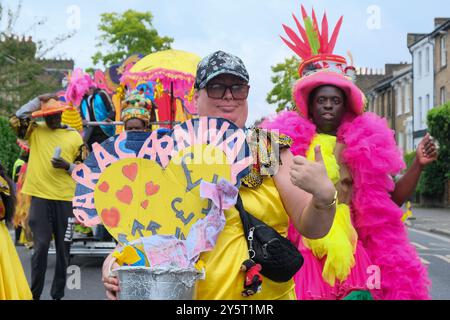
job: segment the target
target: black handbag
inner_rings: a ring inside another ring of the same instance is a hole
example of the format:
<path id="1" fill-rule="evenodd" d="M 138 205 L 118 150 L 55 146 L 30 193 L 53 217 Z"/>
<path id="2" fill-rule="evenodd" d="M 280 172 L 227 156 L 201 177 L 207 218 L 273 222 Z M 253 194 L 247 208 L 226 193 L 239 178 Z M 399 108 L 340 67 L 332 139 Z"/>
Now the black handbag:
<path id="1" fill-rule="evenodd" d="M 244 208 L 240 194 L 237 200 L 236 207 L 240 214 L 245 234 L 248 244 L 248 248 L 250 259 L 256 263 L 260 264 L 262 268 L 260 273 L 266 277 L 276 282 L 286 282 L 293 278 L 293 277 L 303 265 L 303 257 L 291 241 L 281 235 L 275 230 L 249 213 Z"/>

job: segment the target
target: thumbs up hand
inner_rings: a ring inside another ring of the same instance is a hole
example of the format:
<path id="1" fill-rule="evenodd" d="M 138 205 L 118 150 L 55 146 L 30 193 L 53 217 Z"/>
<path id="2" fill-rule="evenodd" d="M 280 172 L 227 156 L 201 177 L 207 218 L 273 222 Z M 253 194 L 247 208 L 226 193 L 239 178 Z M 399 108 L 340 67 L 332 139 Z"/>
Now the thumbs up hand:
<path id="1" fill-rule="evenodd" d="M 335 191 L 334 185 L 327 175 L 327 173 L 319 145 L 315 149 L 315 161 L 308 161 L 305 157 L 299 156 L 294 157 L 290 172 L 291 182 L 296 186 L 313 195 L 317 204 L 325 206 L 333 202 Z"/>

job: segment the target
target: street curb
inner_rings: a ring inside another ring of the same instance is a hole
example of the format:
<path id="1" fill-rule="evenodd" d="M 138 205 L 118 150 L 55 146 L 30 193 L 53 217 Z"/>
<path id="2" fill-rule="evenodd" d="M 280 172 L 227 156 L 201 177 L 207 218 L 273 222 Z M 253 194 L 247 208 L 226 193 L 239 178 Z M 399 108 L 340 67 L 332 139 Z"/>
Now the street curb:
<path id="1" fill-rule="evenodd" d="M 414 226 L 409 226 L 411 229 L 415 229 L 432 233 L 447 237 L 449 237 L 450 239 L 450 231 L 437 228 L 430 228 Z"/>

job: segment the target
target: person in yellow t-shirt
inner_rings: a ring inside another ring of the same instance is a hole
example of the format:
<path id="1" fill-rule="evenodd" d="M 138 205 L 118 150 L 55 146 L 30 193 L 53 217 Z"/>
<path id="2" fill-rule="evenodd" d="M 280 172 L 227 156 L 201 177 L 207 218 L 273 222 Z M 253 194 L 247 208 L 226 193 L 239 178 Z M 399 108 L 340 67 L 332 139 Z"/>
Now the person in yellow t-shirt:
<path id="1" fill-rule="evenodd" d="M 330 229 L 334 217 L 336 192 L 332 182 L 328 178 L 323 161 L 316 158 L 316 162 L 309 161 L 302 157 L 294 157 L 287 147 L 289 143 L 276 135 L 268 134 L 280 147 L 280 155 L 268 154 L 280 166 L 274 174 L 265 170 L 260 155 L 267 154 L 267 150 L 258 150 L 261 145 L 271 145 L 270 140 L 260 144 L 252 144 L 257 150 L 252 149 L 253 157 L 261 160 L 252 169 L 251 173 L 242 180 L 242 186 L 239 191 L 245 210 L 275 229 L 283 236 L 287 235 L 289 218 L 299 232 L 315 239 L 325 236 Z M 240 217 L 236 207 L 225 211 L 226 223 L 212 251 L 201 254 L 200 259 L 205 263 L 206 279 L 198 282 L 195 299 L 202 300 L 253 300 L 296 299 L 293 280 L 278 283 L 262 276 L 262 290 L 250 296 L 245 286 L 246 273 L 241 270 L 242 264 L 249 259 L 249 250 Z M 194 99 L 200 116 L 224 118 L 234 123 L 240 128 L 245 129 L 248 113 L 249 76 L 243 62 L 238 57 L 224 52 L 218 51 L 204 58 L 198 65 Z M 109 267 L 115 262 L 111 254 L 104 262 L 102 278 L 108 299 L 117 299 L 116 294 L 119 290 L 119 280 L 109 275 Z M 315 151 L 320 155 L 320 148 Z"/>
<path id="2" fill-rule="evenodd" d="M 72 199 L 75 193 L 75 182 L 71 176 L 75 161 L 82 161 L 84 144 L 81 136 L 76 130 L 61 124 L 61 113 L 69 107 L 61 104 L 53 94 L 47 94 L 32 100 L 20 108 L 10 120 L 11 125 L 19 137 L 28 140 L 30 151 L 27 176 L 21 193 L 32 196 L 29 215 L 29 224 L 33 234 L 34 246 L 34 251 L 31 264 L 31 289 L 35 300 L 40 299 L 44 285 L 49 245 L 53 234 L 55 241 L 57 259 L 51 293 L 53 299 L 58 300 L 63 297 L 66 280 L 66 270 L 68 265 L 73 229 L 74 217 L 72 211 Z M 36 118 L 44 118 L 44 122 L 36 122 Z"/>

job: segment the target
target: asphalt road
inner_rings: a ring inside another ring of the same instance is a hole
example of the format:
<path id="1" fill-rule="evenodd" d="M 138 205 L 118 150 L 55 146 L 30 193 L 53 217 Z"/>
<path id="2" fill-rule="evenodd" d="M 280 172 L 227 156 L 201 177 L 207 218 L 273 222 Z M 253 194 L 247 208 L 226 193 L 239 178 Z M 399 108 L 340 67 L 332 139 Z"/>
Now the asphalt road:
<path id="1" fill-rule="evenodd" d="M 416 248 L 422 261 L 427 267 L 430 279 L 432 283 L 431 294 L 433 300 L 450 300 L 450 238 L 445 237 L 418 230 L 409 229 L 410 241 Z"/>
<path id="2" fill-rule="evenodd" d="M 104 258 L 100 257 L 91 257 L 75 256 L 71 258 L 70 265 L 68 269 L 68 276 L 64 299 L 73 300 L 101 300 L 106 299 L 106 297 L 101 280 L 101 269 Z M 54 273 L 56 260 L 55 255 L 48 255 L 48 262 L 44 289 L 40 299 L 44 300 L 51 300 L 50 291 Z M 21 259 L 25 273 L 30 284 L 31 274 L 31 260 L 32 252 L 24 247 L 16 247 Z"/>
<path id="3" fill-rule="evenodd" d="M 450 238 L 448 238 L 422 231 L 409 229 L 410 239 L 412 243 L 417 249 L 423 263 L 427 266 L 432 283 L 431 295 L 433 300 L 450 300 Z M 71 266 L 68 271 L 68 278 L 65 299 L 76 300 L 102 300 L 106 298 L 104 289 L 101 280 L 101 268 L 104 258 L 100 257 L 92 257 L 74 256 L 71 261 Z M 55 264 L 55 255 L 49 255 L 45 286 L 41 299 L 47 300 L 51 299 L 49 293 L 53 276 Z M 17 247 L 20 256 L 28 279 L 30 282 L 30 267 L 31 251 L 23 247 Z"/>

